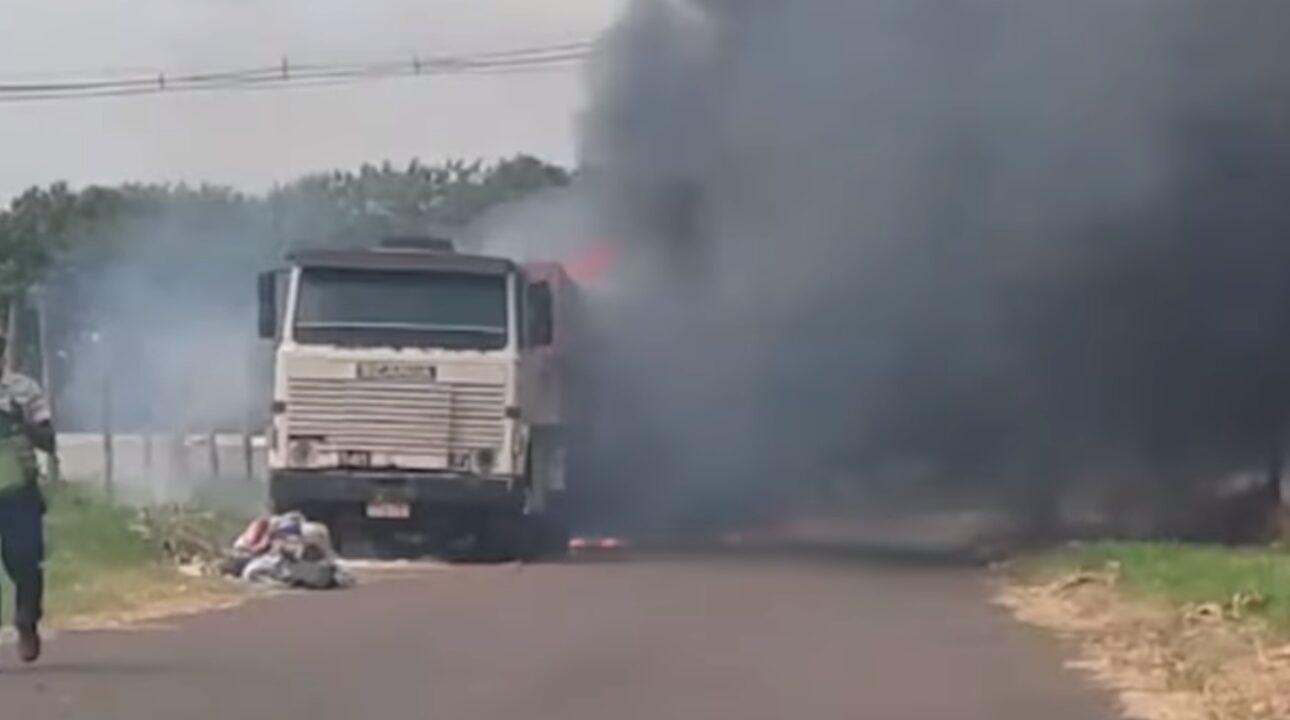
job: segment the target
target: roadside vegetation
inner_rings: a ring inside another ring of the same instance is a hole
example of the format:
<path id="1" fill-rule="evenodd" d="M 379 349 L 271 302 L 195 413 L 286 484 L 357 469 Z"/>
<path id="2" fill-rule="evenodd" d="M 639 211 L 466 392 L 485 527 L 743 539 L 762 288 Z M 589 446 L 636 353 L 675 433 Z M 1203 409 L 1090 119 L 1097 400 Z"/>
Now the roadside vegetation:
<path id="1" fill-rule="evenodd" d="M 192 571 L 181 572 L 181 562 L 194 568 L 219 549 L 236 530 L 238 519 L 220 514 L 177 508 L 143 511 L 112 506 L 93 493 L 72 485 L 47 490 L 49 510 L 46 520 L 47 556 L 46 568 L 47 614 L 52 625 L 75 624 L 199 600 L 208 601 L 230 593 L 226 586 Z M 12 612 L 12 589 L 7 578 L 0 578 L 4 593 L 4 614 Z"/>
<path id="2" fill-rule="evenodd" d="M 1079 573 L 1114 572 L 1121 588 L 1135 598 L 1166 603 L 1179 608 L 1198 608 L 1206 606 L 1240 606 L 1243 613 L 1267 621 L 1270 629 L 1290 636 L 1290 549 L 1278 546 L 1241 548 L 1161 542 L 1098 542 L 1072 545 L 1022 563 L 1021 567 L 1031 572 L 1030 577 L 1050 580 Z"/>
<path id="3" fill-rule="evenodd" d="M 999 601 L 1024 622 L 1055 632 L 1079 648 L 1079 659 L 1072 664 L 1118 694 L 1126 716 L 1146 720 L 1283 720 L 1290 716 L 1290 549 L 1277 545 L 1265 547 L 1230 547 L 1161 542 L 1099 542 L 1073 545 L 1014 561 Z"/>

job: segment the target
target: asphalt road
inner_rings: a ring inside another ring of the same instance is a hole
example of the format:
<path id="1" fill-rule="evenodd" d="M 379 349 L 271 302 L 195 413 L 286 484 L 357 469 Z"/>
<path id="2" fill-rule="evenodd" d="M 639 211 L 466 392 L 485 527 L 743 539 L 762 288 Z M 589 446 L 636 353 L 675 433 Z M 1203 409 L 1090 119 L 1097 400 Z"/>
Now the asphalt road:
<path id="1" fill-rule="evenodd" d="M 50 643 L 44 663 L 20 669 L 7 652 L 0 662 L 0 716 L 17 720 L 149 718 L 319 720 L 334 718 L 433 718 L 437 720 L 683 720 L 688 719 L 793 720 L 1109 720 L 1109 704 L 1062 667 L 1061 648 L 990 607 L 988 586 L 977 569 L 850 560 L 684 560 L 613 564 L 429 569 L 370 582 L 351 591 L 282 596 L 138 631 L 63 634 Z"/>

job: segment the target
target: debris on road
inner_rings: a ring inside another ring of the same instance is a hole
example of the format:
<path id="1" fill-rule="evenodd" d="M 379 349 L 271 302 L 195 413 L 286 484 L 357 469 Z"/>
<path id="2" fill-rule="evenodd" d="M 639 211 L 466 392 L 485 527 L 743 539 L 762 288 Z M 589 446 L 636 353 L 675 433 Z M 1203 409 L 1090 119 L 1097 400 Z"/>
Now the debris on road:
<path id="1" fill-rule="evenodd" d="M 235 542 L 232 554 L 223 565 L 224 574 L 255 583 L 272 583 L 298 589 L 331 589 L 352 586 L 355 579 L 340 566 L 325 524 L 309 521 L 298 511 L 280 515 L 262 516 L 253 520 Z"/>

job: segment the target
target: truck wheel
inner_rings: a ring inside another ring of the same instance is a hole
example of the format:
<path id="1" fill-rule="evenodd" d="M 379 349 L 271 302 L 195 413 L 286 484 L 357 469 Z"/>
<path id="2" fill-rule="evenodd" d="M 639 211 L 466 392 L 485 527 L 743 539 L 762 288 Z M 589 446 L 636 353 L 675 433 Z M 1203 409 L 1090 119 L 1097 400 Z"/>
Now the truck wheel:
<path id="1" fill-rule="evenodd" d="M 531 523 L 519 508 L 507 508 L 488 512 L 481 551 L 484 560 L 498 562 L 530 559 L 534 545 L 532 540 Z"/>

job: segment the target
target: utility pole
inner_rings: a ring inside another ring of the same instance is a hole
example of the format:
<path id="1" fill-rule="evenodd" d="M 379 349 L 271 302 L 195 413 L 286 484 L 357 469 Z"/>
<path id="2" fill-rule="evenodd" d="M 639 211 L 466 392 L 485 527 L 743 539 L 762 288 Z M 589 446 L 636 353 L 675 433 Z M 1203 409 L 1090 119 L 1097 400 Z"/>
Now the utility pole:
<path id="1" fill-rule="evenodd" d="M 17 357 L 20 351 L 18 332 L 19 331 L 20 295 L 15 292 L 8 300 L 6 308 L 6 324 L 5 331 L 7 338 L 7 350 L 4 356 L 4 373 L 16 372 L 17 367 Z"/>

